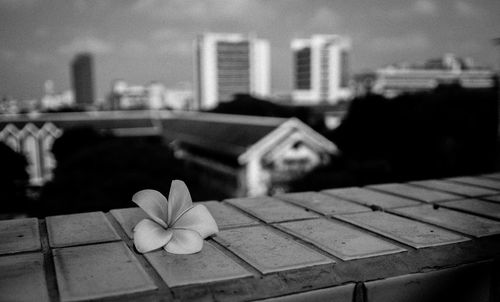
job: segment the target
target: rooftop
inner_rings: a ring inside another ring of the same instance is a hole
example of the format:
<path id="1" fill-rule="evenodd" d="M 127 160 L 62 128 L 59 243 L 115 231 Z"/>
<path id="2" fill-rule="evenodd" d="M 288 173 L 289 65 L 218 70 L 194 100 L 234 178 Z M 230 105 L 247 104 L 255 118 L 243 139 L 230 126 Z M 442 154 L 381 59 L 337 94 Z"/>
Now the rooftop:
<path id="1" fill-rule="evenodd" d="M 433 301 L 498 301 L 500 296 L 500 173 L 404 183 L 398 183 L 287 194 L 270 197 L 246 198 L 204 202 L 218 223 L 221 232 L 205 241 L 202 252 L 191 255 L 174 255 L 161 250 L 144 254 L 134 251 L 131 228 L 146 215 L 138 208 L 115 209 L 107 213 L 97 212 L 47 217 L 43 219 L 30 218 L 0 221 L 0 300 L 67 301 L 85 301 L 97 299 L 128 301 L 173 301 L 242 301 L 266 299 L 270 301 Z"/>
<path id="2" fill-rule="evenodd" d="M 180 116 L 162 120 L 162 124 L 165 137 L 169 140 L 178 140 L 201 147 L 217 150 L 221 152 L 228 152 L 232 155 L 240 155 L 249 147 L 254 144 L 286 121 L 286 119 L 278 118 L 256 117 L 213 114 L 186 114 Z"/>
<path id="3" fill-rule="evenodd" d="M 76 112 L 54 113 L 40 113 L 32 115 L 16 115 L 4 114 L 0 120 L 0 130 L 8 124 L 12 124 L 21 129 L 26 123 L 31 123 L 40 128 L 46 123 L 50 122 L 60 128 L 64 129 L 74 127 L 91 125 L 97 129 L 104 130 L 129 129 L 150 129 L 154 130 L 156 121 L 160 118 L 164 118 L 169 115 L 169 111 L 157 111 L 155 112 L 147 110 L 142 111 L 96 111 Z"/>
<path id="4" fill-rule="evenodd" d="M 186 113 L 184 114 L 174 115 L 161 121 L 162 124 L 163 134 L 167 141 L 180 143 L 185 147 L 201 149 L 218 154 L 228 155 L 232 158 L 237 158 L 239 162 L 243 162 L 246 154 L 260 142 L 262 146 L 263 143 L 267 139 L 273 138 L 278 141 L 288 134 L 298 131 L 306 133 L 309 139 L 324 145 L 326 149 L 333 153 L 337 151 L 337 147 L 332 142 L 328 141 L 305 124 L 296 118 L 284 118 L 205 113 Z"/>

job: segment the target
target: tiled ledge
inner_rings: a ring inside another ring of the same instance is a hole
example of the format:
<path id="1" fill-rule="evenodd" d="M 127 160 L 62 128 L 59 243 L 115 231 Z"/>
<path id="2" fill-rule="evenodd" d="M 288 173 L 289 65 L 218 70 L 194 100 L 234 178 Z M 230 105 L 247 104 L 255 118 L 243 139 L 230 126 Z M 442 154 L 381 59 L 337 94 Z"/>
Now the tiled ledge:
<path id="1" fill-rule="evenodd" d="M 255 300 L 278 301 L 426 301 L 453 297 L 454 301 L 500 301 L 500 173 L 476 176 L 416 182 L 287 194 L 272 197 L 234 199 L 204 202 L 217 221 L 221 232 L 207 240 L 201 252 L 193 255 L 173 255 L 161 250 L 141 255 L 133 249 L 132 227 L 146 215 L 138 208 L 117 209 L 106 213 L 97 212 L 48 217 L 44 219 L 22 219 L 0 222 L 0 301 L 86 301 L 90 300 L 129 301 L 242 301 Z"/>

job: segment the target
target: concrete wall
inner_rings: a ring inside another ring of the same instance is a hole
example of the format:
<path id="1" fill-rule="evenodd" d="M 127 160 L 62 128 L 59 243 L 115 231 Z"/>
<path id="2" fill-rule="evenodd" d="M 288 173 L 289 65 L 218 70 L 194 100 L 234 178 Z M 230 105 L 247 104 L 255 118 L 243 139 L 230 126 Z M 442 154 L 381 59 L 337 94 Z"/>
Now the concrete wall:
<path id="1" fill-rule="evenodd" d="M 88 301 L 98 299 L 108 301 L 306 301 L 402 302 L 423 301 L 499 301 L 500 275 L 500 173 L 479 176 L 405 184 L 390 184 L 361 188 L 350 188 L 286 194 L 273 197 L 245 198 L 204 202 L 219 226 L 219 233 L 205 241 L 201 252 L 191 255 L 172 255 L 162 249 L 144 254 L 138 253 L 133 246 L 133 227 L 147 215 L 139 208 L 116 209 L 108 213 L 96 212 L 47 217 L 0 221 L 0 301 Z M 474 201 L 466 207 L 462 206 L 464 200 Z"/>

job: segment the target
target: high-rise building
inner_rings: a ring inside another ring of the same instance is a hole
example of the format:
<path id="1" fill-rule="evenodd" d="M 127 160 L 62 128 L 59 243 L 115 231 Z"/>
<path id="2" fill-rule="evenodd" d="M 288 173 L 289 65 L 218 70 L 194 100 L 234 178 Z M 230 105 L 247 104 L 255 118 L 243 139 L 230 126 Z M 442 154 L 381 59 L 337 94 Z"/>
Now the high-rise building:
<path id="1" fill-rule="evenodd" d="M 195 44 L 195 76 L 197 109 L 210 109 L 216 107 L 219 102 L 226 102 L 232 100 L 234 94 L 245 93 L 265 98 L 270 92 L 270 53 L 269 44 L 266 40 L 258 39 L 252 36 L 237 34 L 208 33 L 198 37 Z"/>
<path id="2" fill-rule="evenodd" d="M 335 104 L 338 100 L 349 98 L 351 94 L 351 90 L 349 84 L 349 55 L 351 46 L 350 39 L 336 35 L 314 35 L 309 39 L 294 39 L 291 44 L 294 60 L 294 87 L 292 95 L 294 103 L 306 105 L 313 105 L 321 103 Z"/>
<path id="3" fill-rule="evenodd" d="M 92 54 L 88 53 L 81 53 L 76 55 L 71 64 L 72 72 L 72 82 L 75 98 L 76 104 L 86 106 L 94 104 L 93 62 Z"/>

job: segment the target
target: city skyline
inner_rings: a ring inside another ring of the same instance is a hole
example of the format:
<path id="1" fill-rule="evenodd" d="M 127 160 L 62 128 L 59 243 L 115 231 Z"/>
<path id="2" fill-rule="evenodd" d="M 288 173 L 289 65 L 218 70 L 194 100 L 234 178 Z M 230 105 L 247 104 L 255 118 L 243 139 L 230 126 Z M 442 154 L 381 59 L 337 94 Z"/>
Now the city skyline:
<path id="1" fill-rule="evenodd" d="M 193 55 L 192 44 L 198 34 L 206 32 L 221 32 L 254 33 L 260 38 L 268 40 L 271 48 L 272 92 L 291 92 L 293 84 L 293 63 L 290 41 L 296 38 L 306 38 L 314 34 L 338 34 L 352 38 L 352 72 L 358 72 L 401 61 L 419 62 L 451 51 L 461 56 L 474 58 L 479 64 L 498 68 L 498 51 L 492 43 L 500 31 L 500 21 L 497 17 L 500 10 L 500 2 L 492 0 L 473 1 L 457 0 L 436 1 L 428 0 L 404 1 L 386 0 L 378 1 L 376 5 L 358 1 L 277 1 L 267 2 L 255 0 L 184 1 L 84 1 L 58 1 L 49 5 L 39 0 L 0 0 L 0 78 L 0 96 L 8 95 L 17 98 L 39 98 L 43 93 L 43 82 L 53 80 L 57 91 L 63 91 L 71 87 L 69 64 L 75 53 L 88 50 L 95 55 L 96 98 L 104 98 L 114 79 L 122 79 L 132 83 L 143 83 L 155 80 L 173 86 L 188 82 L 193 84 Z"/>

